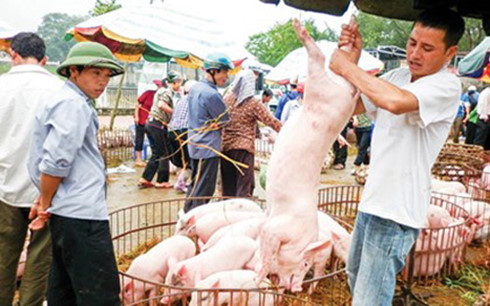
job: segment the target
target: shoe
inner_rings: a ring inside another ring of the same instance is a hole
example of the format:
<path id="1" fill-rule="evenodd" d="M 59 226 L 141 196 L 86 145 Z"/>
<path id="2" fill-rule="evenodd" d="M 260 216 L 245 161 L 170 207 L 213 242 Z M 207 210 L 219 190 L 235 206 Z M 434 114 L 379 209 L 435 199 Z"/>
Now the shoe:
<path id="1" fill-rule="evenodd" d="M 342 164 L 336 164 L 332 167 L 336 170 L 342 170 L 346 167 Z"/>
<path id="2" fill-rule="evenodd" d="M 137 187 L 140 189 L 150 188 L 156 186 L 152 183 L 150 182 L 139 181 L 141 182 L 138 182 Z"/>
<path id="3" fill-rule="evenodd" d="M 160 183 L 155 183 L 154 186 L 156 188 L 171 188 L 173 187 L 171 183 L 167 182 L 164 182 Z"/>
<path id="4" fill-rule="evenodd" d="M 142 161 L 138 161 L 134 163 L 134 166 L 137 167 L 146 167 L 146 163 Z"/>

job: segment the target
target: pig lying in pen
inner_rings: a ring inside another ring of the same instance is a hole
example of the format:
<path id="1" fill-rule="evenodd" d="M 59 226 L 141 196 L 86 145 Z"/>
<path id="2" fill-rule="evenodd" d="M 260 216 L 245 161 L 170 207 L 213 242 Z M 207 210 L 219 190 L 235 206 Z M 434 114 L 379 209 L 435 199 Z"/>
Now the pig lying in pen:
<path id="1" fill-rule="evenodd" d="M 322 164 L 327 152 L 353 113 L 355 104 L 355 90 L 348 82 L 332 73 L 326 74 L 324 55 L 303 27 L 295 20 L 293 24 L 298 38 L 306 48 L 308 55 L 308 68 L 303 108 L 288 120 L 279 134 L 268 166 L 266 199 L 267 203 L 267 216 L 259 236 L 260 244 L 260 256 L 258 268 L 258 284 L 269 274 L 276 274 L 279 278 L 279 285 L 294 292 L 302 290 L 301 284 L 306 273 L 310 268 L 317 253 L 331 244 L 330 240 L 319 241 L 319 235 L 317 211 L 317 186 L 320 176 Z"/>

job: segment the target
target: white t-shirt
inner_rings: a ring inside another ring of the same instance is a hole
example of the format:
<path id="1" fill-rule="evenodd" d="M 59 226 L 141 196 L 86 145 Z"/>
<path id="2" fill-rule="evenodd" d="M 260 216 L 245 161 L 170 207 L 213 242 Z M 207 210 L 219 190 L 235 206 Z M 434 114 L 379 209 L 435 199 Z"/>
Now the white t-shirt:
<path id="1" fill-rule="evenodd" d="M 63 86 L 63 81 L 40 66 L 26 64 L 13 66 L 9 72 L 0 77 L 0 128 L 2 132 L 0 139 L 0 200 L 12 206 L 19 207 L 30 207 L 39 193 L 37 189 L 32 183 L 26 167 L 33 131 L 34 117 L 39 108 L 48 97 Z"/>
<path id="2" fill-rule="evenodd" d="M 421 78 L 414 82 L 410 82 L 411 78 L 410 71 L 406 68 L 401 68 L 389 72 L 381 78 L 414 94 L 418 100 L 419 111 L 396 115 L 373 105 L 366 96 L 362 95 L 362 100 L 368 115 L 376 121 L 371 144 L 371 163 L 369 175 L 358 210 L 414 228 L 422 228 L 426 217 L 427 208 L 430 202 L 430 171 L 448 135 L 451 125 L 455 118 L 461 93 L 461 87 L 459 79 L 445 68 L 434 74 Z"/>

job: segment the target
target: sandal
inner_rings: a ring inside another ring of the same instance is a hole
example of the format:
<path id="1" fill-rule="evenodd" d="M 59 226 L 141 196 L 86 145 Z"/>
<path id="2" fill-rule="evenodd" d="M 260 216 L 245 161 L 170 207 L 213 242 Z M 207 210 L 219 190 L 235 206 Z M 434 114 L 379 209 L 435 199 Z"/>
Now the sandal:
<path id="1" fill-rule="evenodd" d="M 140 189 L 150 188 L 156 186 L 153 183 L 149 182 L 144 182 L 140 181 L 139 183 L 138 181 L 137 187 Z"/>
<path id="2" fill-rule="evenodd" d="M 174 186 L 171 183 L 167 182 L 164 182 L 160 183 L 155 183 L 154 186 L 156 188 L 171 188 Z"/>
<path id="3" fill-rule="evenodd" d="M 337 164 L 332 167 L 336 170 L 342 170 L 346 167 L 345 166 L 341 164 Z"/>

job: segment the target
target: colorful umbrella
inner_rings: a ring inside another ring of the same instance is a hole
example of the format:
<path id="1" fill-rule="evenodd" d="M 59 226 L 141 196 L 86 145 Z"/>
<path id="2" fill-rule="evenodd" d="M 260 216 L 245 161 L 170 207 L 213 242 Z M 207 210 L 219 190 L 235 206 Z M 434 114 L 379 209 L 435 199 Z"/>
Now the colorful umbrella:
<path id="1" fill-rule="evenodd" d="M 10 47 L 10 40 L 14 35 L 18 33 L 19 32 L 6 23 L 2 21 L 0 21 L 0 51 L 5 51 L 5 52 L 9 51 Z"/>
<path id="2" fill-rule="evenodd" d="M 490 37 L 487 37 L 469 53 L 459 62 L 458 67 L 458 71 L 461 76 L 469 77 L 474 78 L 482 78 L 482 80 L 490 83 L 490 65 L 489 61 L 490 55 Z"/>
<path id="3" fill-rule="evenodd" d="M 223 29 L 225 28 L 210 18 L 192 15 L 186 12 L 182 12 L 174 9 L 168 5 L 151 5 L 147 6 L 126 7 L 95 17 L 79 24 L 69 31 L 65 37 L 66 41 L 73 37 L 78 41 L 96 41 L 108 46 L 119 60 L 131 62 L 140 60 L 142 56 L 146 61 L 159 62 L 168 62 L 172 57 L 179 64 L 185 67 L 197 68 L 202 66 L 202 60 L 209 52 L 218 51 L 227 54 L 238 64 L 245 58 L 250 56 L 246 50 L 233 41 L 228 39 L 229 35 L 224 35 Z"/>
<path id="4" fill-rule="evenodd" d="M 266 81 L 278 82 L 288 80 L 288 79 L 297 77 L 301 78 L 306 76 L 307 68 L 307 55 L 305 47 L 301 47 L 291 52 L 274 68 L 265 77 Z M 362 51 L 359 62 L 359 66 L 364 70 L 374 74 L 382 70 L 383 68 L 383 62 L 371 55 L 366 51 Z M 323 40 L 317 42 L 317 43 L 324 54 L 326 58 L 325 65 L 328 67 L 331 54 L 337 47 L 337 43 Z"/>

